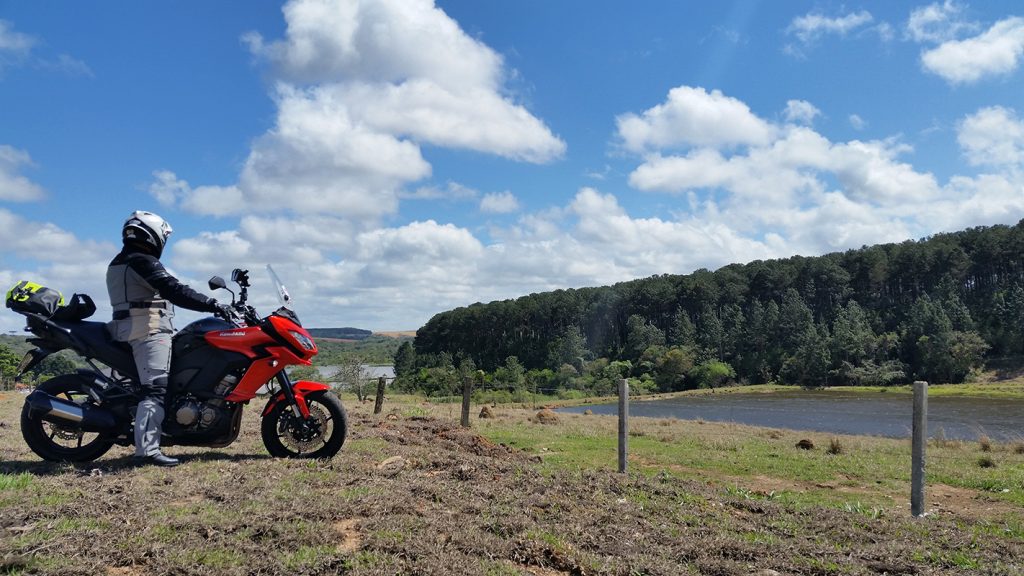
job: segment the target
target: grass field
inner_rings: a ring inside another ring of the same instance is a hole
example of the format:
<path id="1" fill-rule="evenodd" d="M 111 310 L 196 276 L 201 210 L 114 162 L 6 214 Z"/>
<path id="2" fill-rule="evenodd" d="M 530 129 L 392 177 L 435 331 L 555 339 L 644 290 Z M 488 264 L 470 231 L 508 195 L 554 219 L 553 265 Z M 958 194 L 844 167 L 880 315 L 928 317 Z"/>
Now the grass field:
<path id="1" fill-rule="evenodd" d="M 785 431 L 708 422 L 634 418 L 631 429 L 629 473 L 616 473 L 616 421 L 612 417 L 558 414 L 556 423 L 540 424 L 534 408 L 494 407 L 495 418 L 480 419 L 474 406 L 471 431 L 458 428 L 459 405 L 434 405 L 415 398 L 389 398 L 382 416 L 346 397 L 351 420 L 350 438 L 341 454 L 329 461 L 288 461 L 269 458 L 258 437 L 258 405 L 247 410 L 240 441 L 224 450 L 170 448 L 185 463 L 176 469 L 132 468 L 124 447 L 85 467 L 41 463 L 24 445 L 17 425 L 22 395 L 0 394 L 0 574 L 438 574 L 555 576 L 565 574 L 666 575 L 689 574 L 743 575 L 1024 574 L 1024 444 L 936 442 L 928 447 L 927 516 L 914 519 L 909 513 L 910 445 L 904 440 Z M 810 440 L 812 450 L 796 448 L 800 440 Z"/>

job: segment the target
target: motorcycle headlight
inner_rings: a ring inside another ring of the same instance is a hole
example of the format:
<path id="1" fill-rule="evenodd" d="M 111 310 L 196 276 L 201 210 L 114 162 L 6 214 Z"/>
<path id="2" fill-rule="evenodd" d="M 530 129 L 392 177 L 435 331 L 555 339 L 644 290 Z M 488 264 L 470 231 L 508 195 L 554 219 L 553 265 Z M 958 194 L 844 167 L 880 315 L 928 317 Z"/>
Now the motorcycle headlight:
<path id="1" fill-rule="evenodd" d="M 316 349 L 314 342 L 307 336 L 299 332 L 295 331 L 289 331 L 289 333 L 293 338 L 297 340 L 304 349 L 308 351 L 312 351 Z"/>

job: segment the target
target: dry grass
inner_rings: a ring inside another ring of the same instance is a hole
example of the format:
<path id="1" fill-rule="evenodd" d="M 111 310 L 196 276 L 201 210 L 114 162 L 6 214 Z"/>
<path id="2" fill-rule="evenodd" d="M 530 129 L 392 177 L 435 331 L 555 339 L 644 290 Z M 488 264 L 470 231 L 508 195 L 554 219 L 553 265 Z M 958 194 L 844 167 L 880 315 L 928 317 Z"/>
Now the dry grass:
<path id="1" fill-rule="evenodd" d="M 1024 571 L 1024 531 L 1005 523 L 987 502 L 977 516 L 944 513 L 914 520 L 905 512 L 864 503 L 871 489 L 831 480 L 823 491 L 851 494 L 844 506 L 820 505 L 800 498 L 820 481 L 794 481 L 771 472 L 771 454 L 836 467 L 870 452 L 871 444 L 844 437 L 842 456 L 795 450 L 796 435 L 780 431 L 774 440 L 761 429 L 714 423 L 639 421 L 629 475 L 577 460 L 592 444 L 606 452 L 616 427 L 614 418 L 574 415 L 547 426 L 530 422 L 536 411 L 503 408 L 496 419 L 474 420 L 475 431 L 457 428 L 459 406 L 388 405 L 385 415 L 372 416 L 369 406 L 350 404 L 351 436 L 342 453 L 330 461 L 288 461 L 269 458 L 259 442 L 257 410 L 248 410 L 239 443 L 220 450 L 171 448 L 185 463 L 176 469 L 133 468 L 123 448 L 86 467 L 40 463 L 25 447 L 16 426 L 19 396 L 0 397 L 0 568 L 0 574 L 236 575 L 249 574 L 307 574 L 610 575 L 749 574 L 770 570 L 782 574 L 831 575 L 921 574 L 950 575 L 977 573 L 1008 575 Z M 751 476 L 726 475 L 712 465 L 644 466 L 643 460 L 687 442 L 708 459 L 750 458 L 743 451 L 760 441 L 767 447 L 763 463 Z M 505 434 L 550 439 L 552 444 L 524 450 L 494 441 Z M 965 490 L 955 495 L 970 503 L 979 493 Z"/>

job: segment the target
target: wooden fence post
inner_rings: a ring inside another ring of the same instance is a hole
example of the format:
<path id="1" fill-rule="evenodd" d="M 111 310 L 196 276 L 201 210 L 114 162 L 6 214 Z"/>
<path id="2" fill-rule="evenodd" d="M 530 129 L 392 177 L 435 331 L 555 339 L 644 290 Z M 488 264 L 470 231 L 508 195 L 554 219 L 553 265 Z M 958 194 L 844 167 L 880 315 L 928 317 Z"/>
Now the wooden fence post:
<path id="1" fill-rule="evenodd" d="M 382 376 L 378 380 L 377 389 L 374 408 L 374 414 L 380 414 L 382 409 L 383 402 L 386 383 L 386 377 Z"/>
<path id="2" fill-rule="evenodd" d="M 927 401 L 928 383 L 923 381 L 915 381 L 913 385 L 913 403 L 912 455 L 911 498 L 911 512 L 914 517 L 919 517 L 924 513 L 925 501 L 924 497 L 925 481 L 925 469 L 927 434 Z"/>
<path id="3" fill-rule="evenodd" d="M 629 414 L 629 391 L 628 380 L 624 378 L 619 380 L 619 404 L 618 409 L 619 413 L 618 428 L 618 472 L 625 473 L 627 469 Z"/>
<path id="4" fill-rule="evenodd" d="M 470 403 L 473 381 L 473 377 L 469 375 L 465 375 L 463 378 L 463 394 L 461 412 L 461 419 L 460 423 L 463 428 L 471 428 L 470 417 Z"/>

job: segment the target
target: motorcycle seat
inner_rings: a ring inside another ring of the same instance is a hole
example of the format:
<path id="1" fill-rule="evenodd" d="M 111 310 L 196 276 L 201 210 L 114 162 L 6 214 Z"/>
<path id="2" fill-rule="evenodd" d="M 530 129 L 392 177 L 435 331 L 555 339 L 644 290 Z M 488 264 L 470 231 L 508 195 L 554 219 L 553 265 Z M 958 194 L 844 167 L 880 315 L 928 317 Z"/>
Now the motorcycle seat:
<path id="1" fill-rule="evenodd" d="M 80 341 L 91 356 L 113 368 L 122 374 L 130 376 L 135 376 L 137 372 L 131 348 L 128 343 L 113 340 L 107 328 L 107 324 L 103 322 L 77 321 L 69 321 L 63 322 L 57 321 L 56 324 L 73 331 L 76 338 Z"/>

